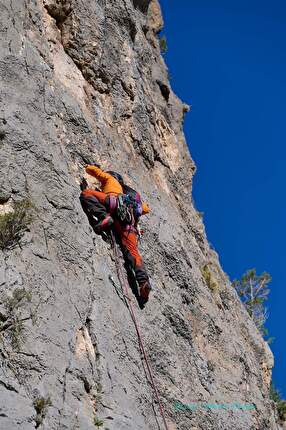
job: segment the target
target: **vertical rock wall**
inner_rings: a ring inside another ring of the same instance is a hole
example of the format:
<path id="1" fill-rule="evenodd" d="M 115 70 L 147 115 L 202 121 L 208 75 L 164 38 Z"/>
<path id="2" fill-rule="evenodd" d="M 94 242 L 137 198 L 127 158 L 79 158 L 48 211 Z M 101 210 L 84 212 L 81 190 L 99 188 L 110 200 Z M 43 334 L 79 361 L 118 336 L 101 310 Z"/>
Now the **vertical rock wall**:
<path id="1" fill-rule="evenodd" d="M 117 276 L 110 246 L 94 235 L 79 204 L 79 179 L 86 163 L 99 162 L 102 166 L 122 172 L 127 182 L 139 190 L 152 209 L 152 213 L 141 221 L 145 234 L 140 246 L 154 287 L 150 301 L 144 310 L 137 313 L 167 417 L 170 430 L 211 429 L 275 429 L 273 407 L 267 394 L 273 360 L 272 355 L 245 311 L 219 264 L 217 256 L 207 242 L 201 218 L 192 204 L 191 187 L 195 167 L 186 145 L 182 129 L 183 118 L 188 108 L 173 93 L 168 80 L 168 72 L 160 53 L 157 34 L 163 24 L 158 0 L 0 0 L 0 202 L 0 213 L 12 209 L 12 202 L 27 198 L 34 204 L 34 219 L 22 242 L 13 249 L 0 251 L 1 332 L 0 403 L 0 428 L 4 430 L 59 429 L 153 430 L 163 427 L 151 386 L 146 379 L 135 330 L 127 308 L 108 279 L 108 275 Z M 229 405 L 235 403 L 253 404 L 254 409 L 245 412 Z M 213 281 L 211 285 L 203 278 L 202 269 L 207 266 Z M 12 301 L 16 290 L 26 293 L 17 305 Z M 197 405 L 195 410 L 175 407 L 176 402 Z M 5 328 L 9 312 L 19 323 Z M 205 406 L 209 403 L 229 406 L 215 409 Z"/>

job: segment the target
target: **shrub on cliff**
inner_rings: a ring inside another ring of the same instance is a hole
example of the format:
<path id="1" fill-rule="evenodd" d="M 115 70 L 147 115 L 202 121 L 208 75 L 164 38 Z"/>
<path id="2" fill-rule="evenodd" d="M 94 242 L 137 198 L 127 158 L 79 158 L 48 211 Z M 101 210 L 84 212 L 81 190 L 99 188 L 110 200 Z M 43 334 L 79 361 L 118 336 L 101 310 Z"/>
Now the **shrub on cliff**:
<path id="1" fill-rule="evenodd" d="M 4 338 L 9 341 L 13 349 L 19 350 L 25 338 L 25 322 L 29 320 L 34 324 L 36 320 L 36 313 L 37 309 L 33 310 L 31 308 L 32 294 L 24 288 L 15 288 L 11 295 L 4 296 L 2 299 L 3 311 L 0 312 L 0 340 L 2 343 Z"/>
<path id="2" fill-rule="evenodd" d="M 162 53 L 166 53 L 168 49 L 167 42 L 167 40 L 166 35 L 164 35 L 160 37 L 159 40 L 160 45 L 160 49 Z"/>
<path id="3" fill-rule="evenodd" d="M 50 398 L 51 397 L 38 397 L 34 400 L 33 404 L 37 414 L 35 419 L 36 425 L 35 427 L 37 428 L 42 424 L 47 412 L 47 410 L 52 404 Z"/>
<path id="4" fill-rule="evenodd" d="M 214 278 L 207 264 L 200 268 L 202 276 L 208 287 L 213 293 L 215 293 L 219 291 L 219 286 L 215 279 Z"/>
<path id="5" fill-rule="evenodd" d="M 15 202 L 13 207 L 13 211 L 0 215 L 0 249 L 11 249 L 20 243 L 22 238 L 24 234 L 28 229 L 29 225 L 32 220 L 32 213 L 31 215 L 32 206 L 31 202 L 26 199 L 19 202 Z"/>

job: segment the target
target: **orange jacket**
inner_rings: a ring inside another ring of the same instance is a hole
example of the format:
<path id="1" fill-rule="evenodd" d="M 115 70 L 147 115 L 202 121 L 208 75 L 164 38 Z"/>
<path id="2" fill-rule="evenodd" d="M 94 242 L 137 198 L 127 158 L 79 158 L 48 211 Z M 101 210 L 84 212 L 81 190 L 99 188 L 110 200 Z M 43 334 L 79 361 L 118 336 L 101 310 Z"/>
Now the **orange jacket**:
<path id="1" fill-rule="evenodd" d="M 102 192 L 108 195 L 113 195 L 117 196 L 119 194 L 123 194 L 123 189 L 119 182 L 110 174 L 105 172 L 98 167 L 92 165 L 88 165 L 85 170 L 89 174 L 97 179 L 101 184 Z M 142 202 L 142 215 L 147 214 L 150 212 L 150 208 L 148 206 L 145 202 Z"/>
<path id="2" fill-rule="evenodd" d="M 119 182 L 111 175 L 110 174 L 105 172 L 98 167 L 90 165 L 86 167 L 86 172 L 97 179 L 101 184 L 101 188 L 103 193 L 110 195 L 114 195 L 123 194 L 123 189 Z"/>

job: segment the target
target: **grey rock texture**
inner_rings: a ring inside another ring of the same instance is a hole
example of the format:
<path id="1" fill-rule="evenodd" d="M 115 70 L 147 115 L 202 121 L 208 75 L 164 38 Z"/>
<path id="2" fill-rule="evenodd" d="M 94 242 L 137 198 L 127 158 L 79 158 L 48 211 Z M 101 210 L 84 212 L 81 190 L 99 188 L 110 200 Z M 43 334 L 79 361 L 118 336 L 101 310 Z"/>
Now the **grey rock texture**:
<path id="1" fill-rule="evenodd" d="M 220 267 L 217 255 L 208 244 L 201 218 L 192 204 L 191 189 L 195 167 L 187 148 L 182 129 L 186 107 L 173 93 L 168 80 L 168 71 L 161 56 L 157 34 L 163 24 L 159 3 L 152 0 L 0 0 L 0 169 L 0 211 L 11 210 L 11 202 L 29 198 L 34 204 L 34 219 L 20 246 L 0 252 L 0 316 L 7 315 L 7 300 L 19 287 L 30 293 L 30 300 L 23 298 L 20 308 L 12 310 L 23 320 L 21 329 L 16 325 L 1 330 L 0 407 L 0 428 L 4 430 L 77 430 L 91 430 L 99 427 L 108 430 L 147 430 L 164 429 L 152 388 L 146 379 L 135 330 L 127 308 L 108 279 L 109 275 L 117 279 L 111 247 L 93 234 L 79 203 L 79 179 L 86 162 L 98 162 L 104 167 L 120 171 L 129 183 L 140 191 L 153 211 L 141 221 L 145 234 L 140 246 L 154 287 L 151 299 L 144 311 L 136 310 L 170 429 L 193 430 L 221 429 L 252 430 L 275 429 L 275 413 L 268 394 L 273 358 L 270 350 L 257 331 Z M 200 271 L 207 264 L 218 287 L 210 291 Z M 229 406 L 234 403 L 254 405 L 254 410 L 242 411 Z M 196 410 L 175 407 L 175 402 L 198 404 Z M 225 408 L 208 408 L 209 403 L 225 404 Z"/>

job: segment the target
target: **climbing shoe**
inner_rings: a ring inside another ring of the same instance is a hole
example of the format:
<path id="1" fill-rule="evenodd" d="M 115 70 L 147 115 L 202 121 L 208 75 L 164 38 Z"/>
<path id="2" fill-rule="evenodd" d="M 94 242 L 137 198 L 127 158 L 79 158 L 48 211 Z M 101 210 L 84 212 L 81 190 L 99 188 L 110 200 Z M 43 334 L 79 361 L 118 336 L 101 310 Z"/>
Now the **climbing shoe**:
<path id="1" fill-rule="evenodd" d="M 148 302 L 149 294 L 151 290 L 151 287 L 148 281 L 145 281 L 145 282 L 139 285 L 139 295 L 140 305 L 143 306 Z"/>

